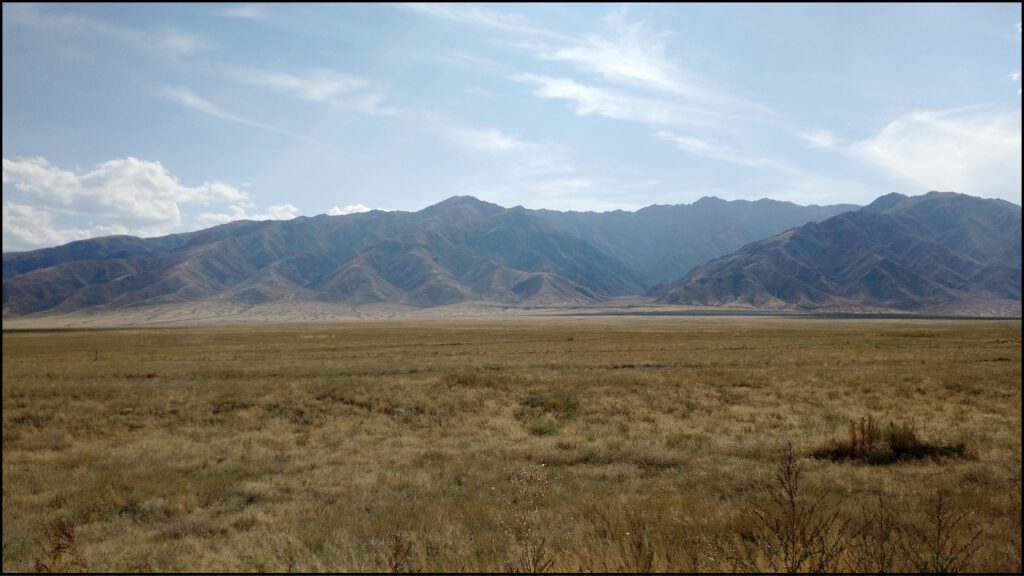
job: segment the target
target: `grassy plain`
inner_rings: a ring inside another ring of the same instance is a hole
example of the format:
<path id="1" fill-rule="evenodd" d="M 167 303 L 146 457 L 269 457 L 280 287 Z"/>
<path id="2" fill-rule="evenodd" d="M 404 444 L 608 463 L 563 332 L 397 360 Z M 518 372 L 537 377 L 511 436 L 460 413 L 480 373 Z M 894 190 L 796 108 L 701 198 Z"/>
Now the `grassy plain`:
<path id="1" fill-rule="evenodd" d="M 98 571 L 500 571 L 542 569 L 565 571 L 720 571 L 773 568 L 781 528 L 770 520 L 783 511 L 770 499 L 785 448 L 791 442 L 801 474 L 795 502 L 810 513 L 798 520 L 811 527 L 832 517 L 818 544 L 838 544 L 833 569 L 876 569 L 909 570 L 928 568 L 928 555 L 953 557 L 955 570 L 1020 571 L 1021 562 L 1021 321 L 847 320 L 794 318 L 564 318 L 350 321 L 300 325 L 10 332 L 3 333 L 3 571 L 34 571 L 37 562 Z M 812 451 L 848 435 L 850 421 L 866 416 L 908 425 L 925 440 L 966 443 L 968 455 L 881 464 L 813 459 Z M 54 550 L 56 521 L 75 530 L 72 551 Z M 949 538 L 929 541 L 936 530 Z"/>

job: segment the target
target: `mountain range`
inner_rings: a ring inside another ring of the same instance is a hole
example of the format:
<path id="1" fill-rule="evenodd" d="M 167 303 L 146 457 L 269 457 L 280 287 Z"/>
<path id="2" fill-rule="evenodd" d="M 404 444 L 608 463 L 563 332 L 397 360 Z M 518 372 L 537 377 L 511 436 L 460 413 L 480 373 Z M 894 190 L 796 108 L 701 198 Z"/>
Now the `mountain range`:
<path id="1" fill-rule="evenodd" d="M 114 236 L 84 240 L 52 248 L 3 254 L 3 316 L 109 310 L 191 302 L 227 302 L 244 306 L 312 301 L 358 306 L 379 303 L 426 307 L 465 302 L 490 302 L 516 306 L 581 306 L 641 294 L 665 304 L 757 307 L 800 310 L 854 308 L 921 311 L 950 308 L 975 310 L 981 302 L 999 313 L 1019 311 L 1021 275 L 1020 206 L 951 193 L 932 193 L 914 198 L 891 193 L 868 205 L 803 206 L 770 200 L 734 201 L 706 198 L 689 205 L 652 206 L 633 212 L 563 212 L 502 207 L 467 196 L 453 197 L 417 212 L 373 211 L 343 216 L 300 217 L 289 221 L 238 221 L 199 231 L 154 238 Z"/>
<path id="2" fill-rule="evenodd" d="M 883 196 L 864 208 L 805 225 L 747 245 L 736 252 L 697 267 L 680 280 L 658 290 L 657 302 L 668 304 L 811 310 L 868 309 L 955 313 L 1020 313 L 1021 287 L 1021 207 L 1001 200 L 985 200 L 960 194 L 933 192 L 912 198 L 895 193 Z"/>

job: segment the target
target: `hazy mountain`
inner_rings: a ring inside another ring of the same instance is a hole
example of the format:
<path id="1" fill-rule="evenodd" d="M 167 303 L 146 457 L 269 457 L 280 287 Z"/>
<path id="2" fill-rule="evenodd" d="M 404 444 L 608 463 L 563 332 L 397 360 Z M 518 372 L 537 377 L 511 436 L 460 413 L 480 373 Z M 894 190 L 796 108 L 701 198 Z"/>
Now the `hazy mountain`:
<path id="1" fill-rule="evenodd" d="M 455 197 L 415 213 L 375 211 L 345 216 L 300 217 L 289 221 L 239 221 L 196 232 L 149 239 L 119 236 L 80 241 L 54 248 L 3 255 L 3 313 L 18 315 L 48 310 L 69 311 L 92 307 L 107 308 L 218 299 L 250 304 L 275 301 L 315 300 L 356 304 L 387 301 L 424 307 L 476 299 L 517 304 L 581 304 L 641 292 L 643 288 L 632 272 L 615 259 L 520 208 L 507 209 L 468 197 Z"/>
<path id="2" fill-rule="evenodd" d="M 982 199 L 960 194 L 932 192 L 915 198 L 891 193 L 858 211 L 847 212 L 817 223 L 811 223 L 747 245 L 739 251 L 696 268 L 680 280 L 657 291 L 659 303 L 706 305 L 734 305 L 782 309 L 884 309 L 916 311 L 1020 313 L 1021 285 L 1021 207 L 1004 201 Z"/>
<path id="3" fill-rule="evenodd" d="M 849 204 L 826 206 L 804 206 L 767 199 L 727 201 L 711 197 L 705 197 L 690 205 L 655 205 L 633 212 L 618 211 L 601 213 L 538 210 L 534 213 L 561 229 L 588 242 L 630 266 L 645 285 L 650 287 L 680 278 L 691 269 L 712 259 L 731 253 L 746 244 L 812 221 L 817 221 L 860 207 Z"/>

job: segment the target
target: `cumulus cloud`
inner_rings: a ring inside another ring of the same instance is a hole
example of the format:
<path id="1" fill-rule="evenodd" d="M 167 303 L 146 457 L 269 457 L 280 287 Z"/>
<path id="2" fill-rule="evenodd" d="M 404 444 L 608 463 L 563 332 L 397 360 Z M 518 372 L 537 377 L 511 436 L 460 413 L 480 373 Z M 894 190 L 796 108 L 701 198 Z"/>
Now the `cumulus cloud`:
<path id="1" fill-rule="evenodd" d="M 228 213 L 214 213 L 206 212 L 200 213 L 196 220 L 201 227 L 208 227 L 239 220 L 290 220 L 301 214 L 298 208 L 290 204 L 272 206 L 264 213 L 250 213 L 241 205 L 232 205 Z"/>
<path id="2" fill-rule="evenodd" d="M 93 226 L 87 227 L 57 228 L 49 212 L 37 209 L 31 206 L 8 201 L 3 204 L 3 243 L 5 251 L 10 248 L 16 250 L 59 245 L 78 240 L 107 235 L 128 234 L 130 229 L 120 224 Z"/>
<path id="3" fill-rule="evenodd" d="M 345 215 L 370 211 L 372 209 L 361 203 L 357 203 L 339 207 L 335 206 L 328 210 L 327 214 L 332 216 Z"/>
<path id="4" fill-rule="evenodd" d="M 950 190 L 985 197 L 998 197 L 1021 203 L 1021 113 L 984 107 L 970 107 L 945 110 L 918 110 L 891 121 L 876 135 L 848 146 L 845 150 L 857 158 L 877 167 L 908 186 L 910 190 Z"/>
<path id="5" fill-rule="evenodd" d="M 113 234 L 152 236 L 170 233 L 214 221 L 218 223 L 239 218 L 291 218 L 299 213 L 292 205 L 273 207 L 265 214 L 248 214 L 253 207 L 249 194 L 221 181 L 214 180 L 191 186 L 183 184 L 160 163 L 128 157 L 105 162 L 85 171 L 75 172 L 57 167 L 43 158 L 3 158 L 4 218 L 3 241 L 5 250 L 31 249 L 91 237 Z M 207 217 L 194 222 L 185 220 L 182 206 L 225 206 L 228 219 Z"/>

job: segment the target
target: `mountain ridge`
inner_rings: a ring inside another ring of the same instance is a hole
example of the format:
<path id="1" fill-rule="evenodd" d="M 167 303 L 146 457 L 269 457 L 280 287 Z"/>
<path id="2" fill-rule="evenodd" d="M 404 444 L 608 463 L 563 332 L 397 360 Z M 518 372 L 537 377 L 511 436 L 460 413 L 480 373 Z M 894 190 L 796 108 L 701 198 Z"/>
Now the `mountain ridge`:
<path id="1" fill-rule="evenodd" d="M 237 221 L 196 231 L 153 238 L 109 236 L 39 250 L 3 253 L 3 312 L 5 317 L 218 301 L 246 306 L 308 301 L 359 306 L 390 304 L 422 308 L 483 301 L 508 306 L 590 306 L 613 299 L 650 293 L 659 304 L 756 307 L 796 310 L 853 308 L 925 311 L 967 299 L 991 301 L 1000 309 L 1020 295 L 1020 208 L 1013 204 L 950 193 L 932 192 L 921 196 L 883 195 L 868 205 L 803 206 L 768 199 L 729 201 L 707 196 L 690 204 L 649 206 L 633 212 L 563 212 L 504 207 L 469 196 L 454 196 L 415 212 L 377 210 L 347 215 L 320 215 L 283 221 Z"/>
<path id="2" fill-rule="evenodd" d="M 961 194 L 933 192 L 921 196 L 885 195 L 860 210 L 844 213 L 818 223 L 810 223 L 747 245 L 736 252 L 700 266 L 676 282 L 661 288 L 655 296 L 659 303 L 679 305 L 746 306 L 773 309 L 812 310 L 854 306 L 917 312 L 997 307 L 1019 316 L 1021 292 L 1020 207 L 1004 201 L 985 200 Z"/>

